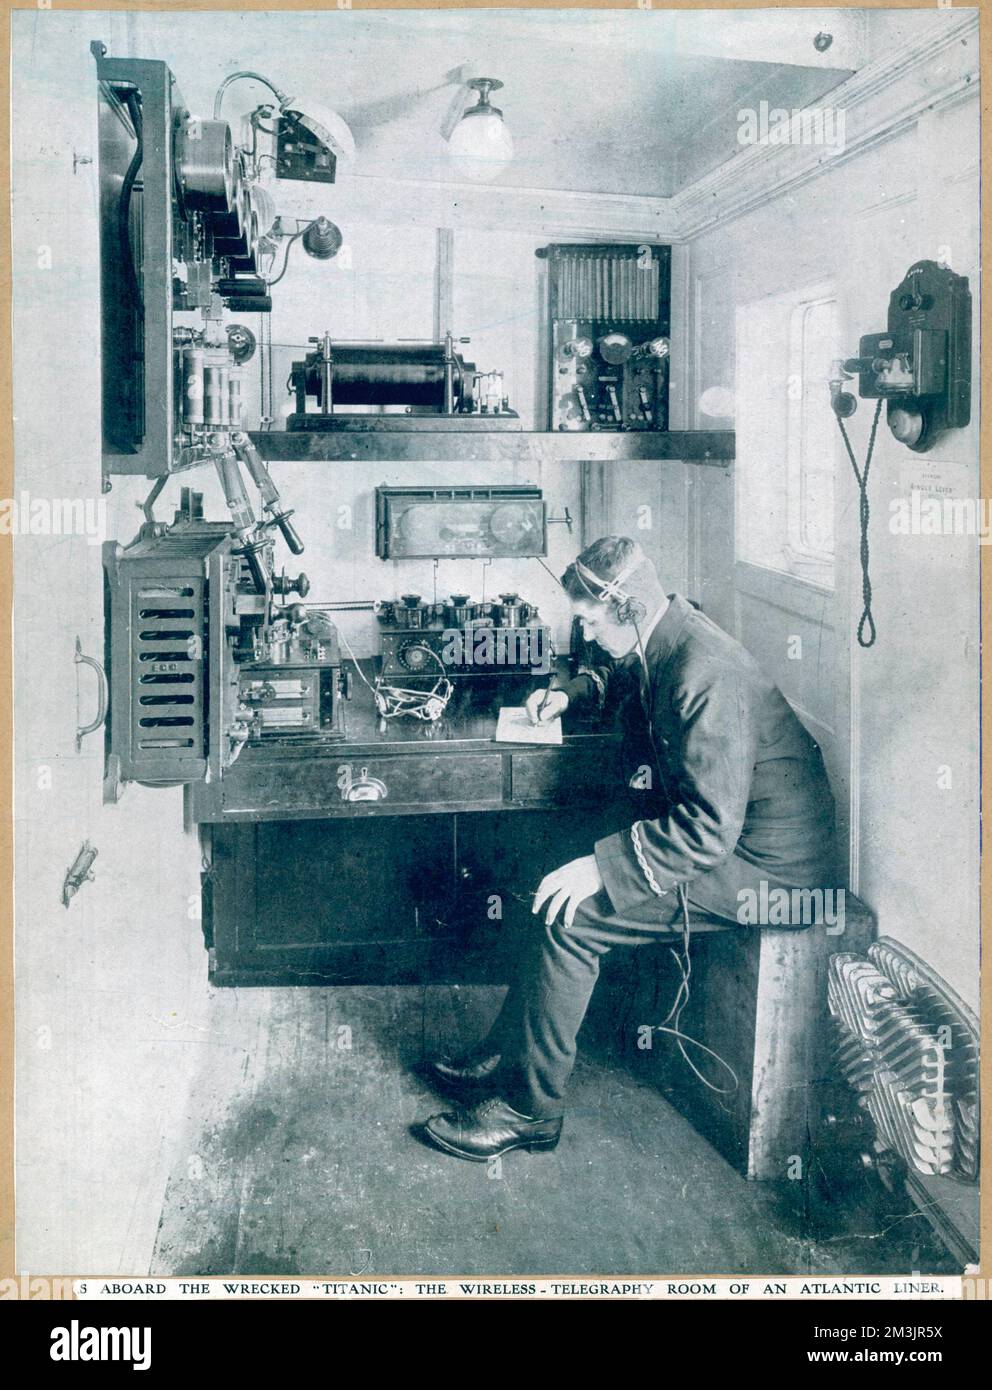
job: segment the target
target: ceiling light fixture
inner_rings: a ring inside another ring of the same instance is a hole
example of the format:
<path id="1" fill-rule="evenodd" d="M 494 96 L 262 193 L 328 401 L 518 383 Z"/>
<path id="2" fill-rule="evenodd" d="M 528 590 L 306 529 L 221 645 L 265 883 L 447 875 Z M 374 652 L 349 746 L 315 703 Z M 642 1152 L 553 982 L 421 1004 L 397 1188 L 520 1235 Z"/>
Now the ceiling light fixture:
<path id="1" fill-rule="evenodd" d="M 449 138 L 449 156 L 458 175 L 472 182 L 489 182 L 496 178 L 508 165 L 513 157 L 513 139 L 504 121 L 502 110 L 489 104 L 489 94 L 502 88 L 503 82 L 493 79 L 480 77 L 470 80 L 467 85 L 479 93 L 477 104 L 466 110 Z"/>

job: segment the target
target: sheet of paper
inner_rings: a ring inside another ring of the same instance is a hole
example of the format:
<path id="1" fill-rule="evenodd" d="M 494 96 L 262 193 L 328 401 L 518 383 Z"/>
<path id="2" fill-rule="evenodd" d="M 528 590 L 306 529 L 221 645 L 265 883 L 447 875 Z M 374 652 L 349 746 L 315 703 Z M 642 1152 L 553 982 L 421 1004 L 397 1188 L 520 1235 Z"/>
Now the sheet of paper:
<path id="1" fill-rule="evenodd" d="M 500 709 L 495 740 L 501 742 L 560 745 L 563 740 L 561 721 L 560 716 L 550 720 L 544 720 L 538 725 L 533 725 L 524 707 L 504 707 Z"/>

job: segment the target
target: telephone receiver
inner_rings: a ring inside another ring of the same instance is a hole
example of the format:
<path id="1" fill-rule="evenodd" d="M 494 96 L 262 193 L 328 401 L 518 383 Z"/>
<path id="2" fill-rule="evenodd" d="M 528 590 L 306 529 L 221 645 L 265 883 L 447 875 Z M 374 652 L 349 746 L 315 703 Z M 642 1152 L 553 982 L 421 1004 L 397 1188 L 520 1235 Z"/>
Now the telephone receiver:
<path id="1" fill-rule="evenodd" d="M 829 380 L 832 408 L 839 421 L 851 417 L 857 408 L 857 398 L 843 387 L 857 375 L 859 396 L 864 399 L 885 399 L 888 425 L 895 438 L 916 452 L 927 452 L 948 429 L 967 427 L 970 421 L 971 387 L 971 300 L 968 279 L 931 260 L 915 262 L 889 297 L 888 331 L 861 337 L 858 356 L 833 362 Z"/>

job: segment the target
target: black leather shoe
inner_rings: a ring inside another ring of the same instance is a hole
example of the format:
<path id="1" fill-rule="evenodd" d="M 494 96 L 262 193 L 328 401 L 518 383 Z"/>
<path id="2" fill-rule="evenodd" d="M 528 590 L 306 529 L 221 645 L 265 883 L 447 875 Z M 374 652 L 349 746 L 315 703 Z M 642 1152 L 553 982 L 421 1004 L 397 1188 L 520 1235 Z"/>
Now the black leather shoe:
<path id="1" fill-rule="evenodd" d="M 476 1053 L 458 1059 L 443 1056 L 425 1064 L 422 1071 L 429 1082 L 459 1096 L 480 1098 L 483 1093 L 490 1093 L 496 1089 L 494 1079 L 501 1060 L 500 1054 L 481 1055 Z"/>
<path id="2" fill-rule="evenodd" d="M 423 1135 L 433 1144 L 447 1153 L 472 1161 L 483 1162 L 521 1147 L 534 1152 L 554 1149 L 558 1144 L 562 1127 L 562 1118 L 537 1119 L 520 1114 L 501 1098 L 496 1096 L 465 1109 L 431 1116 L 423 1126 Z"/>

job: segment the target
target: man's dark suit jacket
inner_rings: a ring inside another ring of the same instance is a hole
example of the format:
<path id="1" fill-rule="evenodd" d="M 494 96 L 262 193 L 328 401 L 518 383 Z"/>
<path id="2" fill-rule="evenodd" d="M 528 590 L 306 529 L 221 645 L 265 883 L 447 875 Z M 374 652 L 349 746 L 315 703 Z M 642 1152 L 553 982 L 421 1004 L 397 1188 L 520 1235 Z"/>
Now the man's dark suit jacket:
<path id="1" fill-rule="evenodd" d="M 641 908 L 685 882 L 691 901 L 709 911 L 737 920 L 742 889 L 836 887 L 834 804 L 820 751 L 781 693 L 741 645 L 676 593 L 648 638 L 643 663 L 639 651 L 611 666 L 587 666 L 562 687 L 574 701 L 596 694 L 617 712 L 624 729 L 628 768 L 652 766 L 651 789 L 644 793 L 645 813 L 632 826 L 596 842 L 595 853 L 609 899 L 618 914 Z M 654 747 L 644 737 L 650 726 Z"/>

